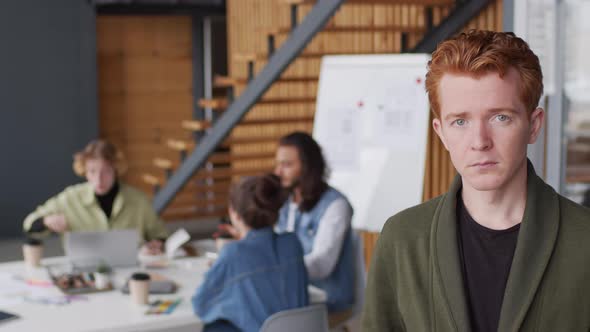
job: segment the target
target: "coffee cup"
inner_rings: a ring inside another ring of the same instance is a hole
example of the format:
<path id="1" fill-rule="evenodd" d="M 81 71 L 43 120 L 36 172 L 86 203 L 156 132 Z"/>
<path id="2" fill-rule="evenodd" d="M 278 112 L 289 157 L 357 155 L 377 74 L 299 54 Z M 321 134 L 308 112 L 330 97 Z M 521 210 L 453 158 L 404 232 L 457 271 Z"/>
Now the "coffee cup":
<path id="1" fill-rule="evenodd" d="M 134 303 L 141 305 L 144 305 L 148 303 L 149 287 L 150 282 L 150 278 L 149 274 L 141 272 L 137 272 L 132 275 L 129 281 L 129 285 L 130 295 Z"/>
<path id="2" fill-rule="evenodd" d="M 42 241 L 38 239 L 32 238 L 28 238 L 23 245 L 23 255 L 26 266 L 36 267 L 40 266 L 41 259 L 43 255 L 43 250 Z"/>

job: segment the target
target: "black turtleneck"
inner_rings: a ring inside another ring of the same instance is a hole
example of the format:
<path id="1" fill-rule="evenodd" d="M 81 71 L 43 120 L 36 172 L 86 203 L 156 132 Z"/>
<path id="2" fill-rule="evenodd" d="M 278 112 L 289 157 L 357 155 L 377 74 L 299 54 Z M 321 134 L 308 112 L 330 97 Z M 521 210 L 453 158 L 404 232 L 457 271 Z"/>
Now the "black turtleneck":
<path id="1" fill-rule="evenodd" d="M 95 196 L 97 199 L 101 208 L 105 214 L 108 220 L 109 219 L 110 219 L 115 198 L 119 191 L 119 186 L 118 182 L 115 182 L 112 187 L 107 193 L 103 195 L 99 195 L 95 193 Z"/>
<path id="2" fill-rule="evenodd" d="M 117 195 L 119 193 L 120 187 L 118 182 L 115 182 L 111 189 L 103 195 L 94 194 L 101 208 L 108 220 L 110 220 L 111 215 L 114 202 Z M 36 233 L 45 231 L 47 228 L 43 222 L 43 216 L 33 222 L 31 226 L 28 231 L 28 233 Z"/>

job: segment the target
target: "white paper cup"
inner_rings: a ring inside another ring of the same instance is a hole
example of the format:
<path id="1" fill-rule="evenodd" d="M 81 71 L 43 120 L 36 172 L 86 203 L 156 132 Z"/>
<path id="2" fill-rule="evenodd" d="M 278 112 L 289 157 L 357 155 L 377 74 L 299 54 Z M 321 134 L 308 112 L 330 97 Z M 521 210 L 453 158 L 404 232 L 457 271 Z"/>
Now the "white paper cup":
<path id="1" fill-rule="evenodd" d="M 43 255 L 43 247 L 40 240 L 33 239 L 29 239 L 23 246 L 23 256 L 26 266 L 36 267 L 40 266 L 41 259 Z"/>
<path id="2" fill-rule="evenodd" d="M 149 274 L 137 272 L 139 273 L 134 273 L 131 277 L 129 281 L 129 289 L 131 298 L 133 302 L 139 305 L 144 305 L 148 303 L 150 278 Z"/>

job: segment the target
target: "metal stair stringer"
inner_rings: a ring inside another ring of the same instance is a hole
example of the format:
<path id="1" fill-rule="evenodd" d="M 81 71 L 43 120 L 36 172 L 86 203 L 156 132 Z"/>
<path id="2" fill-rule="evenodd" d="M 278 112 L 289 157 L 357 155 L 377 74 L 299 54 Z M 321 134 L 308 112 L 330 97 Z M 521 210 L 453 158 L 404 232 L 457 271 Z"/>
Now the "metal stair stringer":
<path id="1" fill-rule="evenodd" d="M 346 0 L 319 0 L 301 23 L 292 32 L 288 38 L 279 49 L 275 51 L 265 67 L 248 85 L 241 95 L 236 99 L 216 122 L 194 150 L 185 160 L 164 185 L 156 194 L 152 202 L 157 213 L 161 213 L 192 176 L 205 162 L 209 156 L 239 122 L 251 108 L 280 76 L 292 61 L 299 55 L 312 39 L 324 26 Z"/>
<path id="2" fill-rule="evenodd" d="M 451 13 L 446 18 L 430 31 L 428 31 L 418 44 L 409 52 L 414 53 L 433 53 L 439 43 L 454 35 L 457 32 L 468 24 L 470 20 L 476 17 L 480 12 L 484 10 L 491 1 L 489 0 L 470 0 L 468 1 L 458 1 L 457 7 L 453 9 Z"/>

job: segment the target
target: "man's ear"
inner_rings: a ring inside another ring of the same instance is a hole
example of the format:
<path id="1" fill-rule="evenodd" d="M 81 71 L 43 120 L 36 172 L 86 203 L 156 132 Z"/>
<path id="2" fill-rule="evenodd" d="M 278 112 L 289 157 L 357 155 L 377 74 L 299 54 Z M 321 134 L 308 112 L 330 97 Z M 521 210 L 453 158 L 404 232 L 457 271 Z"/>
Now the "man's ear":
<path id="1" fill-rule="evenodd" d="M 539 107 L 534 110 L 530 116 L 530 124 L 529 131 L 528 144 L 534 144 L 536 141 L 544 125 L 545 117 L 544 118 L 545 113 L 542 108 Z"/>
<path id="2" fill-rule="evenodd" d="M 440 139 L 442 143 L 447 151 L 449 150 L 447 145 L 446 142 L 442 128 L 442 124 L 439 118 L 434 118 L 432 122 L 433 128 L 436 133 Z"/>

